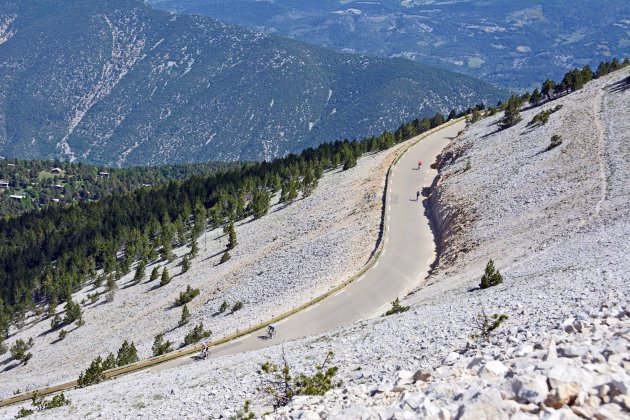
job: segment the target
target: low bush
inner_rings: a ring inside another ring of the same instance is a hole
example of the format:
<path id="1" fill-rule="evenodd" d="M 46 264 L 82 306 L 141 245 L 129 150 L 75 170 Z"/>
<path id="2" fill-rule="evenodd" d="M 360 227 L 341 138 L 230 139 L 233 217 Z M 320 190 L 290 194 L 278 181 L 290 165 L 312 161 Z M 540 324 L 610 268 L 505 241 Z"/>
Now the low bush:
<path id="1" fill-rule="evenodd" d="M 231 310 L 231 313 L 234 313 L 239 310 L 243 308 L 244 305 L 242 301 L 238 300 L 233 306 Z"/>
<path id="2" fill-rule="evenodd" d="M 406 312 L 411 307 L 400 305 L 400 303 L 399 298 L 397 298 L 391 303 L 392 307 L 392 308 L 386 312 L 383 316 L 387 316 L 392 315 L 398 313 Z"/>
<path id="3" fill-rule="evenodd" d="M 482 313 L 475 316 L 473 320 L 473 325 L 474 331 L 470 337 L 476 340 L 484 340 L 488 342 L 490 341 L 493 333 L 500 327 L 502 323 L 508 319 L 508 316 L 504 314 L 494 314 L 488 317 L 483 309 Z"/>
<path id="4" fill-rule="evenodd" d="M 189 285 L 187 285 L 187 287 L 185 291 L 180 293 L 179 297 L 176 299 L 175 304 L 177 306 L 181 306 L 186 304 L 193 300 L 196 296 L 198 296 L 200 292 L 199 289 L 194 289 Z"/>
<path id="5" fill-rule="evenodd" d="M 480 283 L 480 288 L 484 289 L 495 286 L 499 284 L 503 283 L 503 278 L 499 271 L 495 269 L 493 261 L 490 259 L 486 266 L 484 275 L 482 277 Z"/>
<path id="6" fill-rule="evenodd" d="M 203 322 L 202 322 L 196 326 L 185 336 L 183 346 L 184 346 L 196 343 L 206 338 L 209 338 L 212 334 L 210 330 L 204 330 Z"/>
<path id="7" fill-rule="evenodd" d="M 153 344 L 152 348 L 153 356 L 159 356 L 168 353 L 172 351 L 172 341 L 164 341 L 164 334 L 162 333 L 157 335 L 156 334 Z"/>
<path id="8" fill-rule="evenodd" d="M 562 138 L 561 136 L 556 134 L 551 137 L 551 141 L 549 146 L 546 149 L 546 151 L 548 151 L 552 149 L 561 145 L 562 143 Z"/>

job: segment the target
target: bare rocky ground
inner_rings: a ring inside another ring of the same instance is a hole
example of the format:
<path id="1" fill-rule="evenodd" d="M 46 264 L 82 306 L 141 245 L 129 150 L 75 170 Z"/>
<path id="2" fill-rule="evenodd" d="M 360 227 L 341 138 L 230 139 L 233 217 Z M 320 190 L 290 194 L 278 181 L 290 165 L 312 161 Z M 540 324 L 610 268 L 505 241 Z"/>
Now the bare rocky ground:
<path id="1" fill-rule="evenodd" d="M 159 288 L 159 279 L 149 283 L 149 274 L 154 266 L 148 266 L 146 278 L 138 285 L 133 285 L 133 272 L 118 281 L 118 289 L 112 302 L 107 302 L 104 287 L 97 289 L 101 294 L 97 302 L 84 304 L 85 325 L 79 328 L 72 327 L 64 340 L 58 340 L 58 332 L 49 332 L 51 320 L 33 315 L 27 319 L 27 326 L 9 339 L 7 345 L 20 338 L 34 337 L 33 357 L 27 365 L 16 366 L 9 357 L 0 361 L 0 395 L 8 397 L 18 390 L 23 391 L 76 379 L 95 357 L 117 351 L 124 340 L 134 341 L 141 359 L 151 356 L 151 347 L 156 334 L 166 332 L 165 339 L 173 341 L 177 347 L 191 328 L 200 322 L 213 331 L 213 337 L 221 337 L 271 318 L 309 301 L 348 279 L 363 267 L 374 250 L 380 221 L 382 197 L 386 172 L 397 151 L 397 147 L 386 152 L 362 157 L 355 168 L 343 173 L 338 170 L 325 174 L 312 195 L 288 205 L 274 205 L 269 214 L 258 220 L 246 220 L 236 226 L 238 246 L 229 252 L 232 257 L 228 262 L 218 265 L 228 239 L 221 230 L 208 232 L 198 240 L 201 251 L 188 272 L 181 274 L 181 257 L 189 251 L 188 247 L 174 250 L 179 258 L 166 266 L 173 279 L 168 285 Z M 200 295 L 187 305 L 191 314 L 190 324 L 177 328 L 182 309 L 174 306 L 174 301 L 188 284 L 200 290 Z M 237 300 L 244 303 L 243 309 L 231 314 L 229 309 L 221 315 L 217 311 L 224 300 L 232 307 Z M 95 289 L 92 284 L 73 296 L 75 301 L 81 301 Z"/>
<path id="2" fill-rule="evenodd" d="M 271 416 L 294 418 L 486 418 L 607 419 L 630 418 L 628 402 L 630 395 L 630 222 L 630 108 L 630 89 L 620 89 L 617 82 L 630 74 L 628 69 L 594 81 L 576 93 L 523 113 L 523 122 L 510 129 L 496 133 L 497 116 L 482 120 L 452 142 L 443 155 L 441 176 L 428 206 L 443 234 L 438 237 L 442 256 L 434 273 L 404 303 L 413 306 L 407 313 L 362 322 L 314 337 L 287 343 L 283 347 L 292 372 L 307 370 L 333 349 L 343 387 L 320 397 L 297 398 Z M 267 360 L 280 362 L 282 347 L 277 347 L 200 362 L 191 368 L 141 372 L 91 387 L 67 392 L 72 406 L 55 410 L 54 416 L 76 418 L 228 417 L 250 398 L 258 415 L 268 410 L 268 401 L 256 389 L 261 382 L 256 370 Z M 482 311 L 510 316 L 489 344 L 472 340 L 473 318 Z M 488 258 L 493 258 L 504 277 L 504 284 L 484 290 L 476 289 Z M 544 126 L 532 129 L 526 126 L 536 113 L 558 104 L 564 105 Z M 563 145 L 546 152 L 552 134 L 562 135 Z M 13 416 L 19 407 L 10 407 L 1 414 Z"/>

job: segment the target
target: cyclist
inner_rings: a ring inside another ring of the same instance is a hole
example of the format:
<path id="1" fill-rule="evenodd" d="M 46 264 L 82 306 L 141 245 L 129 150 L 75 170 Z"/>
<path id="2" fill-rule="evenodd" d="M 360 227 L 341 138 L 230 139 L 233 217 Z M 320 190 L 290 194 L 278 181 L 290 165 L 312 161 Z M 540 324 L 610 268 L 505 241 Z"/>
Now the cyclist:
<path id="1" fill-rule="evenodd" d="M 418 169 L 420 169 L 422 164 L 422 161 L 419 160 L 418 163 Z"/>
<path id="2" fill-rule="evenodd" d="M 272 324 L 271 323 L 268 327 L 267 333 L 269 338 L 271 339 L 276 333 L 275 326 Z"/>

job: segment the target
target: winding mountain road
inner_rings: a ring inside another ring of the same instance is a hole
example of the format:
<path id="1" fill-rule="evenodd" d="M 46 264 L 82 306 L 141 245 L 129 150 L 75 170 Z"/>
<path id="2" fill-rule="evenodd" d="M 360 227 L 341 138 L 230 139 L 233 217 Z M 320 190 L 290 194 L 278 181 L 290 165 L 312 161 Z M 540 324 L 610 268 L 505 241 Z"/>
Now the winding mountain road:
<path id="1" fill-rule="evenodd" d="M 428 219 L 424 215 L 422 198 L 416 199 L 416 193 L 431 185 L 437 172 L 429 167 L 439 153 L 465 126 L 465 121 L 460 121 L 443 127 L 414 144 L 414 139 L 410 140 L 411 146 L 392 167 L 386 196 L 385 229 L 381 251 L 376 260 L 362 276 L 317 302 L 277 322 L 277 336 L 271 340 L 265 339 L 263 329 L 229 341 L 229 337 L 218 340 L 226 342 L 211 347 L 210 357 L 214 358 L 226 355 L 258 349 L 295 339 L 330 331 L 340 326 L 379 316 L 385 312 L 396 297 L 402 297 L 424 279 L 435 257 L 435 247 Z M 114 377 L 132 372 L 164 370 L 193 363 L 198 355 L 199 345 L 106 372 L 106 377 Z M 77 385 L 76 380 L 15 395 L 0 401 L 2 407 L 32 398 L 35 392 L 44 395 L 69 389 Z M 424 162 L 419 170 L 417 163 L 419 159 Z"/>
<path id="2" fill-rule="evenodd" d="M 276 323 L 277 334 L 272 340 L 264 339 L 264 330 L 260 330 L 229 342 L 211 348 L 210 357 L 215 357 L 262 348 L 287 341 L 325 332 L 340 326 L 379 316 L 391 307 L 390 303 L 397 297 L 402 297 L 424 279 L 435 257 L 435 247 L 428 219 L 424 215 L 423 198 L 416 200 L 416 192 L 431 185 L 437 172 L 429 167 L 441 150 L 466 126 L 463 121 L 446 127 L 428 136 L 410 148 L 393 167 L 386 197 L 387 208 L 382 252 L 376 263 L 362 276 L 344 288 L 319 302 Z M 152 370 L 163 370 L 192 363 L 196 355 L 174 359 L 153 367 Z M 419 159 L 423 162 L 421 169 L 416 166 Z"/>

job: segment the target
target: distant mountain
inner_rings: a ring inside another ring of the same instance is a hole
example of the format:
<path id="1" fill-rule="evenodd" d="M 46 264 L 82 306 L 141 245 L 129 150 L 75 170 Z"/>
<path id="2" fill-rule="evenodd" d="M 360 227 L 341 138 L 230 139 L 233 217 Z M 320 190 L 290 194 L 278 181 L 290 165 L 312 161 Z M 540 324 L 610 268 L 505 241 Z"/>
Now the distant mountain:
<path id="1" fill-rule="evenodd" d="M 0 0 L 0 155 L 5 157 L 70 159 L 109 165 L 156 164 L 214 160 L 267 159 L 326 141 L 364 136 L 394 128 L 411 118 L 470 106 L 481 101 L 492 103 L 504 97 L 504 92 L 478 80 L 414 63 L 410 60 L 371 58 L 341 53 L 228 25 L 207 17 L 179 15 L 158 11 L 139 0 Z"/>
<path id="2" fill-rule="evenodd" d="M 541 73 L 550 77 L 561 77 L 568 69 L 607 60 L 613 55 L 630 55 L 630 3 L 626 0 L 603 0 L 595 2 L 588 0 L 520 0 L 516 1 L 494 0 L 381 0 L 375 1 L 339 0 L 148 0 L 157 7 L 185 12 L 206 14 L 226 22 L 239 24 L 340 50 L 384 56 L 404 56 L 425 63 L 472 75 L 492 83 L 512 88 L 529 88 L 540 79 Z"/>

